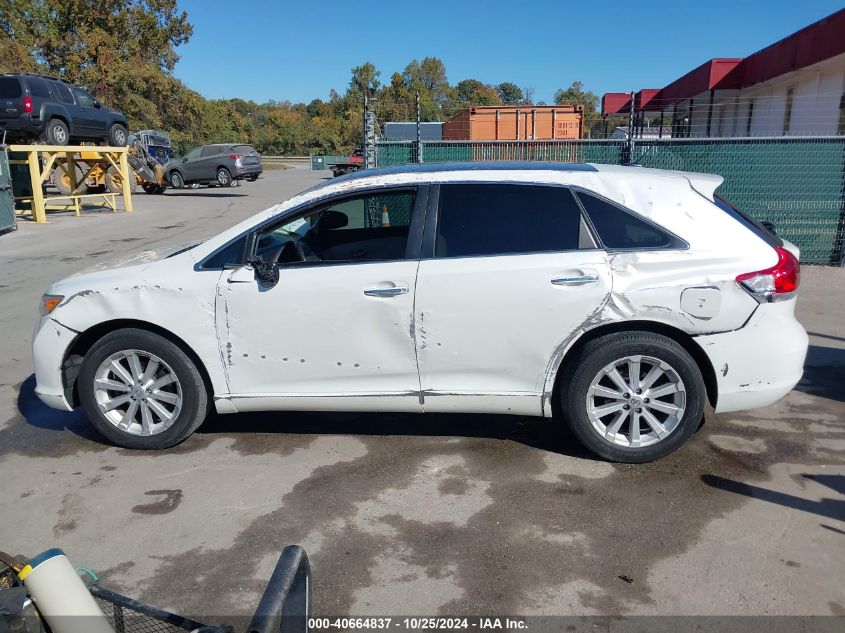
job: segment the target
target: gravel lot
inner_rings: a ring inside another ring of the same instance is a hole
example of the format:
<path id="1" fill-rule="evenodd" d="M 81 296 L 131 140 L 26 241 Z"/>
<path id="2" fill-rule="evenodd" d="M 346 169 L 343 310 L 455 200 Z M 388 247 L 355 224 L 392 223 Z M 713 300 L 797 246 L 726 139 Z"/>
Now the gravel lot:
<path id="1" fill-rule="evenodd" d="M 798 312 L 812 339 L 804 380 L 786 399 L 764 410 L 710 417 L 686 447 L 660 462 L 639 466 L 613 465 L 592 459 L 555 425 L 539 419 L 477 415 L 319 414 L 267 414 L 212 417 L 188 442 L 163 453 L 132 452 L 104 445 L 81 414 L 49 410 L 35 398 L 30 343 L 39 297 L 53 280 L 129 252 L 210 235 L 327 177 L 322 171 L 269 171 L 260 181 L 237 188 L 170 192 L 163 196 L 136 195 L 134 214 L 94 212 L 79 218 L 53 214 L 45 227 L 23 220 L 18 231 L 0 237 L 0 508 L 0 549 L 32 555 L 51 546 L 63 547 L 75 563 L 99 570 L 103 585 L 161 607 L 209 619 L 251 613 L 283 545 L 304 544 L 313 560 L 315 612 L 324 615 L 369 614 L 845 614 L 845 269 L 804 268 Z"/>

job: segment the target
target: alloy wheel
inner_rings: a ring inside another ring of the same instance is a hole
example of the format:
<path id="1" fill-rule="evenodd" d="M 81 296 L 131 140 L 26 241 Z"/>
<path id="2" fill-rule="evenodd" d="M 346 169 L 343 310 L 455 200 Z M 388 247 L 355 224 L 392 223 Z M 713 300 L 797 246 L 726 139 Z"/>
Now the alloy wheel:
<path id="1" fill-rule="evenodd" d="M 686 404 L 686 391 L 683 381 L 677 371 L 667 363 L 657 358 L 643 355 L 632 355 L 613 361 L 600 370 L 591 383 L 587 393 L 587 413 L 593 428 L 603 439 L 619 446 L 632 448 L 648 446 L 663 440 L 678 427 L 684 415 Z"/>
<path id="2" fill-rule="evenodd" d="M 132 349 L 118 352 L 105 359 L 95 373 L 94 396 L 101 413 L 113 425 L 128 434 L 146 436 L 155 435 L 169 429 L 178 417 L 183 403 L 182 389 L 178 378 L 170 366 L 159 357 L 141 350 Z"/>

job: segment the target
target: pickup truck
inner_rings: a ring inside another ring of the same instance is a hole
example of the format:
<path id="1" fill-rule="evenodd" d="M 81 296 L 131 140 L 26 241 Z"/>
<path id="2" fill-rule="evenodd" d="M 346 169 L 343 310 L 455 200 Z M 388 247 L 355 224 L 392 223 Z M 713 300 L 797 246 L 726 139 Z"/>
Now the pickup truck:
<path id="1" fill-rule="evenodd" d="M 364 153 L 362 149 L 357 149 L 352 151 L 345 162 L 333 164 L 331 168 L 334 177 L 336 177 L 357 171 L 364 167 Z"/>

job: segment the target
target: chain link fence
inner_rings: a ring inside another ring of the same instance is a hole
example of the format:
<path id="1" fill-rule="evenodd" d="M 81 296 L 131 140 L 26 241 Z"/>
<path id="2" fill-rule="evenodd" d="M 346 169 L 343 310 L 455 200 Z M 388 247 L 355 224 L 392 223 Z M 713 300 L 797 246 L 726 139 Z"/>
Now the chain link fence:
<path id="1" fill-rule="evenodd" d="M 758 220 L 772 222 L 781 237 L 797 244 L 801 249 L 801 262 L 831 265 L 844 265 L 843 256 L 845 225 L 845 136 L 823 137 L 756 137 L 633 139 L 530 141 L 442 141 L 417 143 L 413 141 L 382 141 L 375 144 L 376 166 L 383 166 L 422 162 L 522 160 L 534 161 L 585 162 L 612 164 L 636 163 L 645 167 L 720 174 L 725 180 L 717 192 Z"/>

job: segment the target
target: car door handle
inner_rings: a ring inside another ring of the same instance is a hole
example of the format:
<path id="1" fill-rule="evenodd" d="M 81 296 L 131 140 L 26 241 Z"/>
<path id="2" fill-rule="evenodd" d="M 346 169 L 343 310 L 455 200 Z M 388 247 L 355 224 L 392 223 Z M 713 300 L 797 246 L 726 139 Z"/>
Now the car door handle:
<path id="1" fill-rule="evenodd" d="M 568 286 L 578 286 L 597 282 L 599 278 L 597 274 L 583 274 L 579 275 L 567 276 L 552 278 L 551 281 L 551 285 Z"/>
<path id="2" fill-rule="evenodd" d="M 379 288 L 370 288 L 363 291 L 364 295 L 376 297 L 392 297 L 409 293 L 409 288 L 406 286 L 393 286 L 395 287 Z"/>

